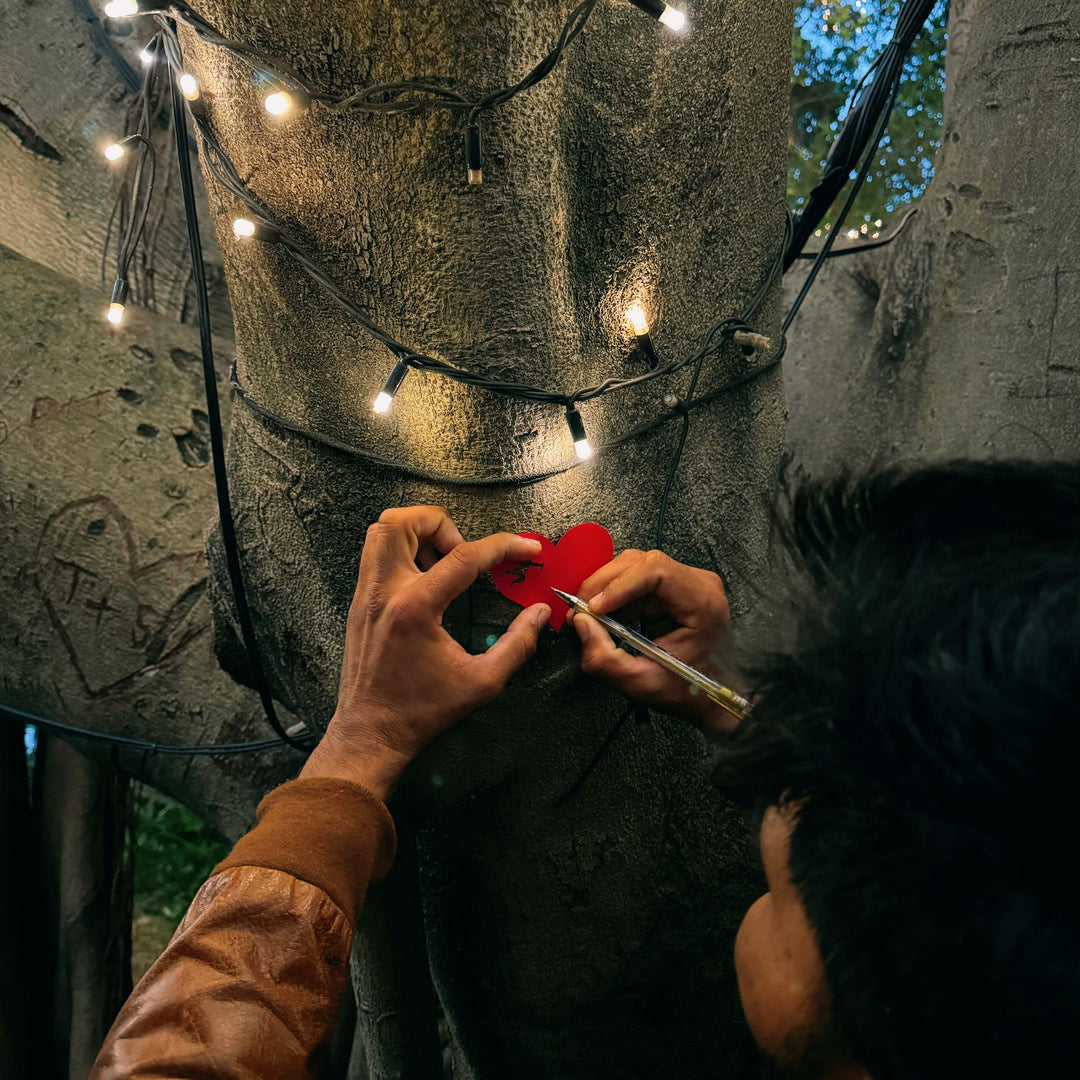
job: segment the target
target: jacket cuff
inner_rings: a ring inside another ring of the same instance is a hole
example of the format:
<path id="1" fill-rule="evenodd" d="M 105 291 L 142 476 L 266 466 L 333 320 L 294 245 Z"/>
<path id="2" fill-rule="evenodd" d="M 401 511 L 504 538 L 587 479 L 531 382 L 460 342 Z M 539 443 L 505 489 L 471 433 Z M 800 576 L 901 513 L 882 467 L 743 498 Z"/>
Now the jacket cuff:
<path id="1" fill-rule="evenodd" d="M 396 834 L 391 816 L 383 802 L 367 789 L 348 781 L 325 778 L 305 778 L 284 783 L 264 797 L 257 808 L 258 825 L 238 841 L 228 856 L 215 868 L 214 873 L 235 866 L 257 866 L 282 871 L 325 891 L 355 926 L 370 881 L 380 881 L 390 869 L 396 850 Z"/>

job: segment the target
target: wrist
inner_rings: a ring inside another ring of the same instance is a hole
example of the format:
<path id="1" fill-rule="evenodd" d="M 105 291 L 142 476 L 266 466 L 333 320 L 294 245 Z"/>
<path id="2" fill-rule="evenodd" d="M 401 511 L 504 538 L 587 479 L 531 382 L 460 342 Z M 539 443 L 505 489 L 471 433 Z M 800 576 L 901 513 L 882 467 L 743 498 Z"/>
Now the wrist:
<path id="1" fill-rule="evenodd" d="M 366 789 L 386 803 L 410 760 L 406 756 L 384 745 L 376 744 L 359 745 L 341 739 L 330 726 L 301 769 L 299 778 L 332 778 L 354 783 Z"/>

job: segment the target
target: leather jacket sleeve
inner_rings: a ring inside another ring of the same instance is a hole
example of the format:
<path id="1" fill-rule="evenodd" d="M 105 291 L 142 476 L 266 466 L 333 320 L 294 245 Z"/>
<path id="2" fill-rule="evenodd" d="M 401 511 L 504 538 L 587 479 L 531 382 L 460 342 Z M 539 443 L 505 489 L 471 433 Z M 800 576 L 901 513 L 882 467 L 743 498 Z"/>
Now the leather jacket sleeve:
<path id="1" fill-rule="evenodd" d="M 199 891 L 165 951 L 137 985 L 111 1028 L 91 1074 L 91 1080 L 198 1078 L 236 1080 L 291 1080 L 309 1075 L 313 1053 L 331 1033 L 347 975 L 353 928 L 369 883 L 386 875 L 395 854 L 395 833 L 389 813 L 378 798 L 360 786 L 337 780 L 305 779 L 282 785 L 260 802 L 257 826 L 240 840 Z"/>

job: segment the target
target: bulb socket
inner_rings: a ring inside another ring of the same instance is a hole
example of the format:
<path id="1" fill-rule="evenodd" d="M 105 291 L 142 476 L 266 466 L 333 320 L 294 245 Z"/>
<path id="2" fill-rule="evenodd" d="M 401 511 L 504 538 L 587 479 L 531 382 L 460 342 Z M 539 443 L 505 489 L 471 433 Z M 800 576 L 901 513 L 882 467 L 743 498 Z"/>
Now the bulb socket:
<path id="1" fill-rule="evenodd" d="M 638 351 L 651 369 L 658 366 L 659 359 L 652 341 L 650 332 L 648 330 L 639 334 L 635 334 L 635 339 Z"/>
<path id="2" fill-rule="evenodd" d="M 118 278 L 115 282 L 112 292 L 111 299 L 111 304 L 118 304 L 122 306 L 126 304 L 129 294 L 129 286 L 125 279 Z"/>
<path id="3" fill-rule="evenodd" d="M 576 407 L 572 406 L 567 409 L 566 418 L 574 444 L 587 441 L 587 436 L 583 420 L 580 413 Z"/>
<path id="4" fill-rule="evenodd" d="M 465 150 L 467 174 L 467 182 L 471 185 L 481 185 L 483 181 L 482 158 L 482 142 L 481 129 L 479 123 L 472 123 L 466 128 L 465 137 Z"/>
<path id="5" fill-rule="evenodd" d="M 409 365 L 403 360 L 399 360 L 391 371 L 381 390 L 374 400 L 373 408 L 376 413 L 383 414 L 389 412 L 393 400 L 396 394 L 409 370 Z"/>

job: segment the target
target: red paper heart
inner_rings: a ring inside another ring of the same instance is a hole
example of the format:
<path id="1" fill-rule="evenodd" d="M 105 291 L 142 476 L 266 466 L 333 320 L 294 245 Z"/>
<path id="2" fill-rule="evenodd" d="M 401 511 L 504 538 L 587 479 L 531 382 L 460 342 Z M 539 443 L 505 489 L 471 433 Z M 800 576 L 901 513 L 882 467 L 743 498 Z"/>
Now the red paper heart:
<path id="1" fill-rule="evenodd" d="M 613 558 L 614 548 L 612 537 L 604 527 L 593 523 L 583 523 L 572 528 L 555 544 L 540 534 L 525 532 L 519 535 L 542 542 L 542 551 L 532 560 L 524 563 L 518 560 L 506 560 L 491 571 L 497 590 L 509 599 L 524 607 L 537 603 L 547 603 L 551 608 L 550 624 L 556 630 L 561 630 L 570 608 L 551 591 L 553 586 L 575 595 L 584 581 Z"/>

